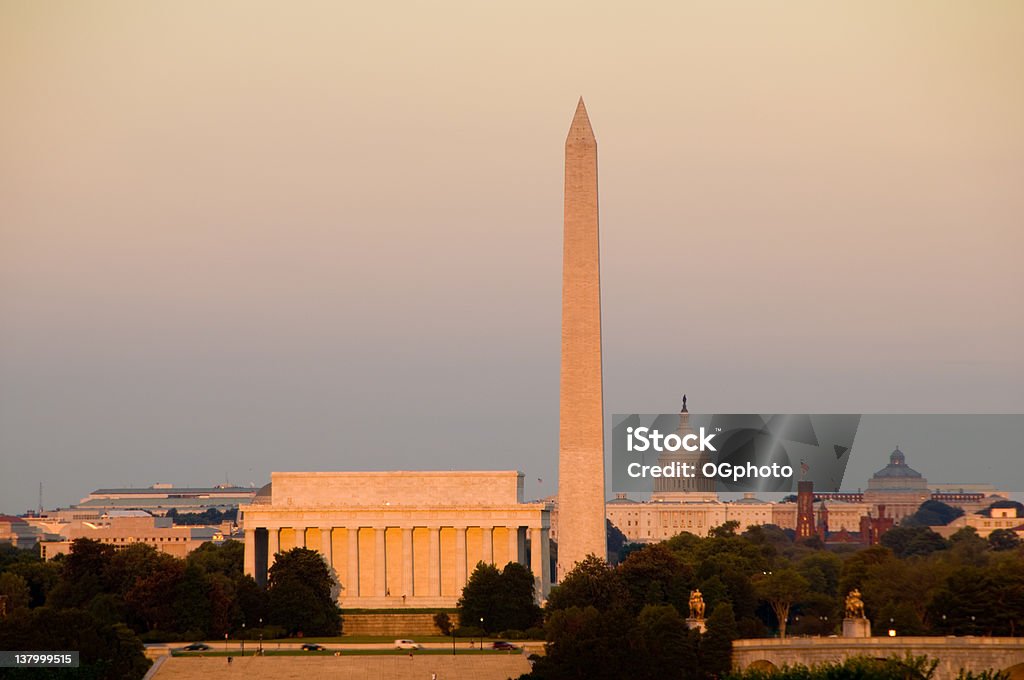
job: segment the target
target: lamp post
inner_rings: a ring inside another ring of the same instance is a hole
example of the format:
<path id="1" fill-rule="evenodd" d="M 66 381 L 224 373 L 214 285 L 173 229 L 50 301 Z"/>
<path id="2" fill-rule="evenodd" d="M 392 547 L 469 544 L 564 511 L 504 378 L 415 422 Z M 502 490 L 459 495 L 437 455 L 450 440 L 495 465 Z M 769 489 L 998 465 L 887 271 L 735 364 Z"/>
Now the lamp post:
<path id="1" fill-rule="evenodd" d="M 262 646 L 264 630 L 263 632 L 263 622 L 262 618 L 259 618 L 259 624 L 260 628 L 259 637 L 259 645 L 258 652 L 262 657 L 263 650 Z"/>
<path id="2" fill-rule="evenodd" d="M 244 651 L 245 630 L 246 626 L 244 620 L 242 624 L 241 648 L 241 655 L 243 658 L 245 654 Z"/>
<path id="3" fill-rule="evenodd" d="M 483 640 L 484 634 L 484 618 L 480 616 L 481 632 L 481 648 L 480 646 L 481 652 L 484 648 L 483 646 L 484 642 Z"/>

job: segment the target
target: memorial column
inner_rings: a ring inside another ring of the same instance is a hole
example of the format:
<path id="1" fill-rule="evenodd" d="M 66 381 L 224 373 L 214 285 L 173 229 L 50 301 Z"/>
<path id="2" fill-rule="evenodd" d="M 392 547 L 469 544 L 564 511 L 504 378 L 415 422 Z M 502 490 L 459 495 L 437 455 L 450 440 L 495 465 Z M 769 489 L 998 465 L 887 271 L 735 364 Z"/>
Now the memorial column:
<path id="1" fill-rule="evenodd" d="M 414 562 L 413 527 L 402 527 L 402 587 L 403 605 L 405 602 L 405 598 L 414 596 L 413 572 Z"/>
<path id="2" fill-rule="evenodd" d="M 467 581 L 467 565 L 468 557 L 467 553 L 466 526 L 455 527 L 455 577 L 457 594 L 461 597 L 461 592 Z"/>
<path id="3" fill-rule="evenodd" d="M 358 540 L 359 526 L 348 526 L 346 531 L 347 535 L 348 548 L 347 563 L 347 581 L 345 589 L 345 594 L 346 598 L 357 598 L 360 596 L 359 575 L 359 551 Z"/>
<path id="4" fill-rule="evenodd" d="M 429 545 L 428 549 L 429 557 L 428 584 L 428 596 L 439 597 L 441 592 L 440 546 L 440 527 L 430 527 L 428 531 L 428 537 Z"/>
<path id="5" fill-rule="evenodd" d="M 375 552 L 374 575 L 374 582 L 375 596 L 381 598 L 386 597 L 387 593 L 386 572 L 386 527 L 375 527 Z"/>

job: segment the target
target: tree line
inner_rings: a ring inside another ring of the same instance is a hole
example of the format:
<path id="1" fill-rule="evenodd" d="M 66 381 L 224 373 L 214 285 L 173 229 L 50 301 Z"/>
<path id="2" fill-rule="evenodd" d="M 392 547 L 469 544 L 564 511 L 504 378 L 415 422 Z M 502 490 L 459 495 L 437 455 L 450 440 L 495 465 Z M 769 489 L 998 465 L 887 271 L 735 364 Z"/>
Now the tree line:
<path id="1" fill-rule="evenodd" d="M 825 548 L 817 538 L 799 542 L 776 526 L 751 527 L 741 534 L 735 521 L 713 529 L 705 539 L 685 532 L 664 542 L 625 550 L 625 558 L 615 567 L 593 556 L 577 566 L 551 593 L 543 613 L 547 655 L 537 659 L 529 679 L 638 677 L 701 680 L 728 675 L 733 639 L 794 635 L 840 634 L 846 593 L 859 588 L 876 635 L 891 629 L 899 635 L 978 635 L 1017 636 L 1024 630 L 1024 552 L 1014 532 L 996 533 L 984 540 L 971 528 L 962 529 L 946 540 L 925 526 L 898 526 L 883 535 L 882 545 Z M 685 623 L 691 590 L 701 590 L 708 614 L 706 634 L 687 629 Z M 808 678 L 841 677 L 848 668 L 841 664 L 836 668 L 791 675 Z"/>
<path id="2" fill-rule="evenodd" d="M 270 638 L 292 635 L 338 635 L 341 631 L 341 616 L 332 594 L 332 579 L 326 565 L 317 553 L 302 547 L 280 554 L 270 571 L 266 589 L 243 573 L 244 548 L 240 542 L 206 543 L 182 560 L 141 543 L 119 548 L 89 539 L 76 539 L 68 554 L 46 562 L 32 552 L 6 548 L 0 551 L 0 594 L 5 604 L 0 627 L 0 649 L 79 649 L 84 668 L 81 677 L 112 678 L 141 678 L 149 664 L 142 654 L 143 641 L 185 641 L 261 635 Z"/>

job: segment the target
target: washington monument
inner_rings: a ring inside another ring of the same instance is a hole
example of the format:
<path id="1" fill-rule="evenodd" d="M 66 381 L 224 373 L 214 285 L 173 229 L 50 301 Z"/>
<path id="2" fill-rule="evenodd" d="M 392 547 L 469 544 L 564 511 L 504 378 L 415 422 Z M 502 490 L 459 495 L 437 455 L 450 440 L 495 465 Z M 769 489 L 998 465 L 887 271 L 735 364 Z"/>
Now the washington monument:
<path id="1" fill-rule="evenodd" d="M 581 97 L 571 124 L 565 146 L 561 372 L 560 383 L 559 487 L 558 492 L 559 512 L 558 581 L 590 553 L 605 560 L 606 552 L 602 371 L 601 320 L 598 213 L 597 144 L 584 103 Z"/>

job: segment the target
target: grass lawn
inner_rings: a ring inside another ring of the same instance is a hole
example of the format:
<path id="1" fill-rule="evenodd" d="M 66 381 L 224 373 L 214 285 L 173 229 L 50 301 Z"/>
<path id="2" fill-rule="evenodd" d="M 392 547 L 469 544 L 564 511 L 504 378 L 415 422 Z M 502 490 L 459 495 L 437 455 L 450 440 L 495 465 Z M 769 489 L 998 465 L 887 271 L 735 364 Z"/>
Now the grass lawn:
<path id="1" fill-rule="evenodd" d="M 380 643 L 390 643 L 397 639 L 412 639 L 419 643 L 437 643 L 442 642 L 451 644 L 451 636 L 429 635 L 419 636 L 415 635 L 389 636 L 376 636 L 354 635 L 352 636 L 323 637 L 284 638 L 271 640 L 264 640 L 264 645 L 281 642 L 286 643 L 353 644 Z M 456 637 L 456 645 L 466 647 L 471 641 L 478 644 L 480 637 Z M 500 638 L 489 636 L 484 636 L 485 642 L 491 642 Z M 522 641 L 512 641 L 516 646 Z M 247 639 L 247 644 L 251 641 Z"/>
<path id="2" fill-rule="evenodd" d="M 293 649 L 285 650 L 278 650 L 264 649 L 264 656 L 335 656 L 335 650 L 321 651 L 305 651 Z M 175 657 L 234 657 L 243 656 L 237 651 L 212 650 L 199 652 L 187 652 L 175 650 L 170 654 Z M 405 656 L 409 655 L 409 650 L 383 649 L 360 649 L 342 651 L 342 656 L 365 655 L 396 655 Z M 456 655 L 478 654 L 510 654 L 506 651 L 483 649 L 485 650 L 464 648 L 456 650 Z M 421 649 L 414 652 L 414 656 L 431 655 L 452 655 L 452 649 Z M 255 656 L 255 650 L 251 651 L 247 649 L 244 656 Z"/>

